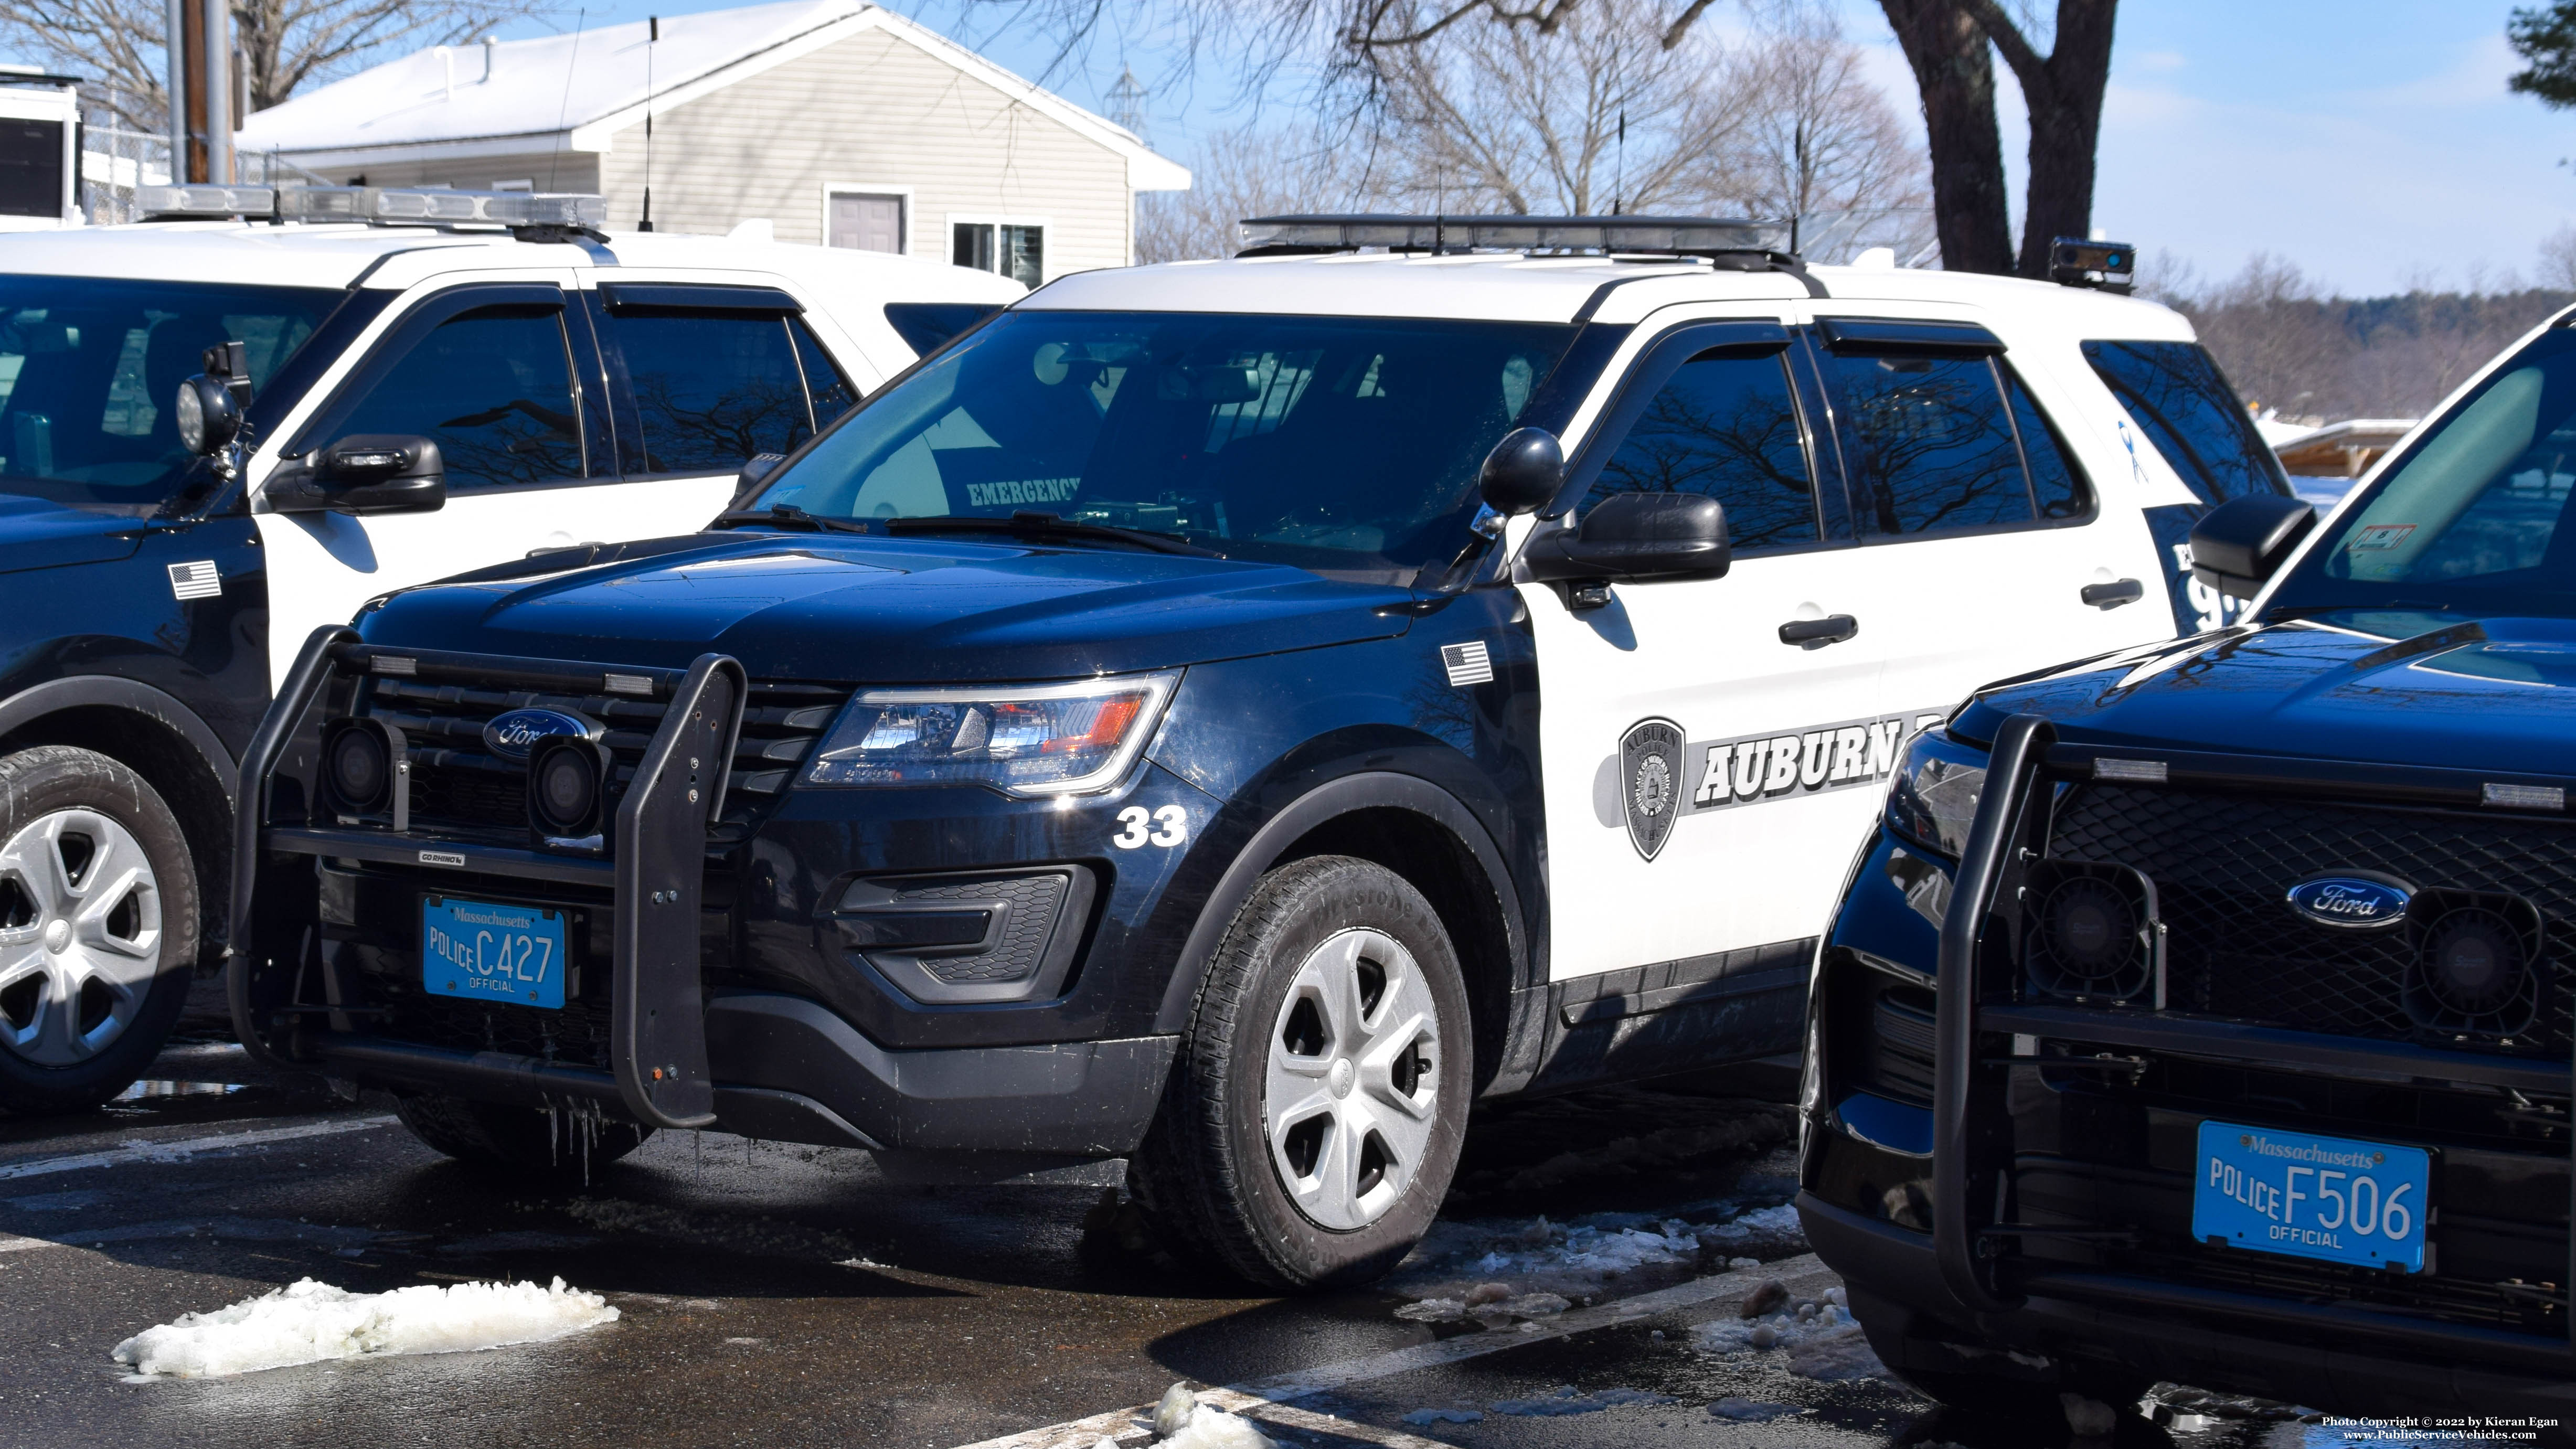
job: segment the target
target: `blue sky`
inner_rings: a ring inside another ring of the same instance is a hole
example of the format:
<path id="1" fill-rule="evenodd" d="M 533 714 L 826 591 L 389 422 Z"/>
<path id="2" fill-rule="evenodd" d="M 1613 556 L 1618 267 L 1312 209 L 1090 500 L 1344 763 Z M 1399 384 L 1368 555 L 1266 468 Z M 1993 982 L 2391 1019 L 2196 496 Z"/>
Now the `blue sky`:
<path id="1" fill-rule="evenodd" d="M 2553 112 L 2503 89 L 2516 64 L 2501 35 L 2512 0 L 2341 0 L 2128 0 L 2121 15 L 2100 155 L 2095 221 L 2115 238 L 2191 263 L 2206 277 L 2233 273 L 2256 251 L 2290 257 L 2326 287 L 2355 295 L 2469 283 L 2475 274 L 2533 273 L 2539 240 L 2576 218 L 2576 171 L 2559 163 L 2576 152 L 2576 112 Z M 1204 62 L 1193 87 L 1163 87 L 1147 105 L 1156 146 L 1186 162 L 1194 136 L 1241 120 L 1233 74 Z M 903 8 L 1034 79 L 1053 54 L 1040 37 L 1010 33 L 1005 10 L 952 0 L 895 0 Z M 1049 82 L 1068 97 L 1100 109 L 1124 62 L 1151 81 L 1165 74 L 1173 57 L 1143 39 L 1126 46 L 1111 37 Z M 1874 48 L 1876 74 L 1904 114 L 1916 114 L 1910 79 L 1873 2 L 1844 0 L 1851 37 Z M 717 6 L 685 0 L 615 0 L 504 34 L 597 25 Z M 2017 92 L 2002 106 L 2008 152 L 2018 158 L 2025 135 Z"/>

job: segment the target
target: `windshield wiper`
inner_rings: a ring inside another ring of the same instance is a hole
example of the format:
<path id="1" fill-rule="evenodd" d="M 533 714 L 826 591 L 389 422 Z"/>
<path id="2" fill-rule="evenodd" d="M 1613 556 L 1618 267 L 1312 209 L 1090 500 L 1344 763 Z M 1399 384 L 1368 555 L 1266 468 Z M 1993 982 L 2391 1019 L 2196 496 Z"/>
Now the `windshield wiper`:
<path id="1" fill-rule="evenodd" d="M 1125 543 L 1154 552 L 1201 557 L 1223 557 L 1213 551 L 1188 543 L 1179 536 L 1062 518 L 1053 512 L 1022 510 L 1006 518 L 952 515 L 894 518 L 883 521 L 888 533 L 968 532 L 1001 533 L 1034 538 L 1091 538 Z"/>
<path id="2" fill-rule="evenodd" d="M 811 531 L 868 534 L 875 531 L 863 524 L 811 514 L 793 505 L 779 504 L 766 509 L 730 510 L 718 516 L 712 527 L 727 528 L 756 524 L 785 528 L 804 528 Z"/>

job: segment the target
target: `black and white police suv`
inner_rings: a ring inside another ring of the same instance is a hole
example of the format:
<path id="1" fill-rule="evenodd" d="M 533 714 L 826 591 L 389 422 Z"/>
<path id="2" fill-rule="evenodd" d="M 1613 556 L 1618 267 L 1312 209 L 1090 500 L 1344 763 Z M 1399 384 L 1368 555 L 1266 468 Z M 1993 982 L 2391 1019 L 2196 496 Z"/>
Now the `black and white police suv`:
<path id="1" fill-rule="evenodd" d="M 538 552 L 578 561 L 587 545 L 696 529 L 724 509 L 746 457 L 791 449 L 930 346 L 1023 290 L 967 270 L 859 253 L 662 235 L 598 236 L 599 198 L 426 191 L 146 187 L 158 222 L 13 235 L 0 242 L 0 960 L 0 1109 L 82 1108 L 114 1095 L 143 1071 L 223 937 L 238 761 L 297 642 L 387 590 Z"/>
<path id="2" fill-rule="evenodd" d="M 2191 536 L 2196 568 L 2211 586 L 2252 600 L 2237 625 L 2180 642 L 2119 652 L 1989 689 L 1911 746 L 1820 954 L 1807 1063 L 1802 1218 L 1880 1356 L 1937 1399 L 2055 1410 L 2064 1388 L 2122 1402 L 2159 1378 L 2361 1416 L 2472 1414 L 2468 1433 L 2566 1443 L 2576 1410 L 2570 1315 L 2570 1056 L 2576 1049 L 2576 822 L 2576 531 L 2561 535 L 2576 482 L 2576 334 L 2567 315 L 2542 328 L 2475 378 L 2322 522 L 2290 499 L 2243 497 L 2212 512 Z"/>
<path id="3" fill-rule="evenodd" d="M 401 1094 L 412 1129 L 442 1151 L 544 1172 L 580 1124 L 596 1161 L 663 1127 L 875 1149 L 898 1171 L 1004 1174 L 1125 1156 L 1137 1198 L 1175 1237 L 1255 1280 L 1297 1286 L 1383 1271 L 1427 1228 L 1453 1170 L 1469 1100 L 1793 1050 L 1816 938 L 1845 865 L 1910 737 L 1974 684 L 2056 656 L 2170 638 L 2196 595 L 2170 593 L 2159 519 L 2280 483 L 2181 318 L 2101 290 L 1880 268 L 1804 268 L 1741 222 L 1300 219 L 1254 225 L 1250 255 L 1062 278 L 950 345 L 802 448 L 716 530 L 606 550 L 584 568 L 539 558 L 399 593 L 308 643 L 245 760 L 235 1022 L 256 1053 Z"/>

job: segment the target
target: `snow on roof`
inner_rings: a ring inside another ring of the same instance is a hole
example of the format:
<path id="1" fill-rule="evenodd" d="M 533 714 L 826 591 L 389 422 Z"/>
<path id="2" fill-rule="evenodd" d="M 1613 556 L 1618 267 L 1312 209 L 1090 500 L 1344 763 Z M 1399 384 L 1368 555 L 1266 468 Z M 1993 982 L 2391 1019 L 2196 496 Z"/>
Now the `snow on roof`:
<path id="1" fill-rule="evenodd" d="M 660 45 L 650 44 L 646 21 L 533 39 L 434 47 L 388 62 L 248 116 L 236 140 L 239 151 L 307 158 L 520 152 L 557 144 L 573 151 L 607 151 L 613 133 L 642 122 L 648 100 L 657 114 L 867 30 L 883 30 L 1127 158 L 1131 185 L 1141 190 L 1187 189 L 1189 172 L 1146 147 L 1134 134 L 1053 94 L 916 23 L 861 0 L 787 0 L 777 3 L 662 18 Z"/>

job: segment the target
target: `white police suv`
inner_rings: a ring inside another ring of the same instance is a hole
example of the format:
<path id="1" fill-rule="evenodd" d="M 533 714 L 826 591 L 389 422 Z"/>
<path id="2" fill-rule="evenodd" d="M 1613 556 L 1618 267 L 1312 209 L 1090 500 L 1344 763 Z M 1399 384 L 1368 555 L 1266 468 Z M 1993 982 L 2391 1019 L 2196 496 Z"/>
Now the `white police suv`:
<path id="1" fill-rule="evenodd" d="M 955 268 L 862 253 L 667 235 L 601 236 L 598 198 L 423 191 L 146 187 L 161 220 L 0 239 L 0 1108 L 22 1111 L 93 1104 L 137 1077 L 183 1004 L 192 970 L 221 944 L 238 760 L 296 641 L 392 589 L 533 553 L 578 563 L 598 543 L 695 530 L 723 510 L 747 459 L 789 451 L 937 342 L 1023 291 L 1016 284 Z"/>
<path id="2" fill-rule="evenodd" d="M 1806 269 L 1759 226 L 1696 220 L 1306 218 L 1255 223 L 1245 257 L 1064 277 L 959 338 L 800 448 L 707 532 L 485 570 L 404 592 L 309 640 L 246 757 L 232 989 L 236 1026 L 256 1054 L 393 1091 L 424 1141 L 528 1174 L 620 1152 L 658 1126 L 862 1147 L 925 1170 L 1000 1173 L 1118 1156 L 1167 1238 L 1275 1285 L 1348 1280 L 1392 1265 L 1430 1223 L 1453 1169 L 1469 1100 L 1794 1050 L 1817 936 L 1908 739 L 1982 681 L 2198 626 L 2166 545 L 2211 498 L 2287 488 L 2180 317 L 2098 289 L 1872 267 Z M 2079 281 L 2126 251 L 2076 246 Z"/>

